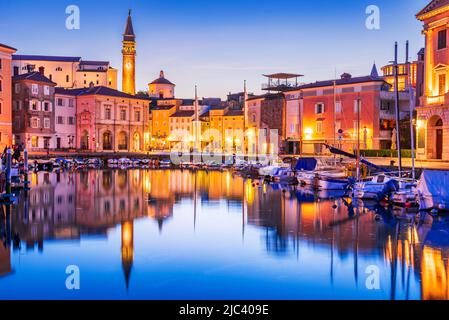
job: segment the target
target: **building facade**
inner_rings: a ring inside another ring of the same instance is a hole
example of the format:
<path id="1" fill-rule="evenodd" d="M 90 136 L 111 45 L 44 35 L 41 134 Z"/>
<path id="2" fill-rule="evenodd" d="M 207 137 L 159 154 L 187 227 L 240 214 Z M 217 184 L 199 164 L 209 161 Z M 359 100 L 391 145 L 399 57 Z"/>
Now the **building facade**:
<path id="1" fill-rule="evenodd" d="M 167 79 L 166 80 L 164 71 L 160 71 L 160 75 L 158 79 L 156 79 L 150 83 L 148 84 L 149 89 L 148 93 L 150 97 L 154 98 L 165 99 L 173 99 L 175 96 L 175 84 L 174 84 Z"/>
<path id="2" fill-rule="evenodd" d="M 58 87 L 59 88 L 55 88 L 55 150 L 71 150 L 76 148 L 76 130 L 77 132 L 76 123 L 76 92 Z"/>
<path id="3" fill-rule="evenodd" d="M 15 144 L 20 144 L 27 148 L 32 152 L 42 152 L 52 150 L 56 148 L 56 142 L 54 138 L 55 130 L 55 111 L 54 106 L 55 88 L 56 84 L 39 72 L 32 72 L 13 77 L 13 131 Z"/>
<path id="4" fill-rule="evenodd" d="M 70 89 L 79 88 L 84 88 L 88 87 L 92 84 L 96 86 L 105 86 L 113 89 L 117 89 L 117 69 L 111 67 L 109 62 L 105 61 L 85 61 L 78 57 L 45 56 L 35 55 L 13 55 L 13 74 L 14 76 L 36 71 L 42 71 L 44 75 L 52 81 L 56 83 L 58 87 Z"/>
<path id="5" fill-rule="evenodd" d="M 423 33 L 425 37 L 424 70 L 424 85 L 423 92 L 417 111 L 417 154 L 420 159 L 432 159 L 449 160 L 449 144 L 444 142 L 448 140 L 449 134 L 449 56 L 448 40 L 449 0 L 433 0 L 422 10 L 417 15 L 417 19 L 423 23 Z"/>
<path id="6" fill-rule="evenodd" d="M 92 87 L 76 93 L 76 135 L 77 139 L 76 144 L 77 149 L 87 152 L 143 152 L 149 150 L 149 100 L 143 99 L 115 90 L 105 87 Z"/>
<path id="7" fill-rule="evenodd" d="M 390 91 L 390 85 L 377 75 L 373 70 L 371 76 L 359 77 L 353 77 L 348 74 L 343 74 L 340 79 L 324 81 L 303 85 L 284 93 L 286 98 L 286 152 L 292 154 L 321 154 L 325 152 L 324 144 L 333 145 L 347 151 L 353 152 L 356 148 L 359 137 L 362 149 L 391 149 L 393 142 L 395 123 L 395 98 L 394 93 Z M 405 117 L 406 113 L 409 109 L 410 99 L 408 93 L 400 93 L 400 100 L 401 118 Z"/>
<path id="8" fill-rule="evenodd" d="M 12 59 L 12 55 L 17 50 L 13 48 L 0 43 L 0 149 L 3 150 L 6 146 L 10 146 L 13 144 L 12 125 L 12 104 L 11 106 L 12 98 L 12 76 L 11 71 Z"/>

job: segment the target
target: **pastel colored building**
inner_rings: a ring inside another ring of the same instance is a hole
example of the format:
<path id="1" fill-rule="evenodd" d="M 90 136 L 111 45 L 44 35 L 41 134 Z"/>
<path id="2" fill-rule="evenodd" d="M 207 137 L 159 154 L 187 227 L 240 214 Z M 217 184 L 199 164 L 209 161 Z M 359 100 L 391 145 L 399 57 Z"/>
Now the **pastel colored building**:
<path id="1" fill-rule="evenodd" d="M 58 87 L 70 89 L 88 87 L 92 84 L 96 86 L 104 86 L 117 89 L 117 69 L 111 67 L 109 62 L 105 61 L 86 61 L 78 57 L 50 56 L 36 55 L 13 55 L 13 75 L 19 75 L 35 71 L 41 71 L 47 78 L 56 83 Z"/>
<path id="2" fill-rule="evenodd" d="M 424 72 L 424 88 L 417 112 L 417 153 L 419 158 L 424 159 L 436 159 L 449 160 L 449 119 L 449 55 L 448 38 L 449 0 L 433 0 L 426 7 L 417 14 L 416 18 L 423 23 L 423 33 L 425 37 Z"/>
<path id="3" fill-rule="evenodd" d="M 55 88 L 56 84 L 39 72 L 32 72 L 30 73 L 18 75 L 13 77 L 13 132 L 16 144 L 20 144 L 29 149 L 30 152 L 41 152 L 53 150 L 56 146 L 56 142 L 54 138 L 55 130 L 55 113 L 54 106 Z"/>
<path id="4" fill-rule="evenodd" d="M 12 79 L 11 68 L 12 54 L 16 52 L 16 49 L 6 45 L 0 43 L 0 150 L 3 150 L 6 146 L 10 146 L 13 144 L 12 125 L 12 104 L 11 106 L 12 98 Z"/>
<path id="5" fill-rule="evenodd" d="M 90 152 L 142 152 L 148 150 L 149 146 L 149 101 L 115 90 L 105 87 L 93 87 L 81 90 L 77 89 L 64 93 L 68 95 L 72 94 L 76 95 L 76 148 L 83 151 Z"/>
<path id="6" fill-rule="evenodd" d="M 69 90 L 57 87 L 59 88 L 55 88 L 55 145 L 56 150 L 71 150 L 76 148 L 76 94 L 81 91 L 73 90 Z"/>
<path id="7" fill-rule="evenodd" d="M 359 77 L 353 77 L 345 72 L 340 79 L 321 81 L 304 85 L 284 92 L 286 99 L 286 152 L 292 154 L 320 154 L 325 152 L 324 144 L 334 145 L 350 152 L 355 151 L 357 144 L 358 130 L 362 149 L 391 149 L 392 145 L 393 131 L 395 127 L 395 100 L 394 93 L 390 91 L 390 85 L 377 75 L 375 67 L 369 76 Z M 410 105 L 410 97 L 408 93 L 400 92 L 400 98 L 401 120 L 406 116 Z"/>
<path id="8" fill-rule="evenodd" d="M 282 144 L 284 139 L 285 113 L 286 110 L 285 105 L 286 101 L 284 95 L 280 93 L 269 93 L 259 96 L 255 96 L 247 99 L 247 122 L 246 120 L 247 152 L 250 154 L 268 154 L 282 152 Z"/>

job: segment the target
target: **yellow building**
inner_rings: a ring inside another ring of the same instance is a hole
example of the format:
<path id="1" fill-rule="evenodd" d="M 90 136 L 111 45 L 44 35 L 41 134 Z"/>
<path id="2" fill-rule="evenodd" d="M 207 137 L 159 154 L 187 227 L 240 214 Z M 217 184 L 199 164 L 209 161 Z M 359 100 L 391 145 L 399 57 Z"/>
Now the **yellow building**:
<path id="1" fill-rule="evenodd" d="M 168 138 L 170 135 L 170 118 L 177 110 L 177 106 L 172 104 L 166 105 L 162 104 L 152 108 L 151 113 L 151 149 L 164 150 L 169 148 Z"/>
<path id="2" fill-rule="evenodd" d="M 423 33 L 425 37 L 424 91 L 417 109 L 417 156 L 421 159 L 428 159 L 449 160 L 449 143 L 447 143 L 449 135 L 449 48 L 448 34 L 449 28 L 447 21 L 449 18 L 449 1 L 433 0 L 426 7 L 417 14 L 417 19 L 423 23 Z"/>
<path id="3" fill-rule="evenodd" d="M 122 54 L 123 58 L 122 73 L 122 91 L 126 93 L 134 95 L 135 93 L 135 67 L 136 45 L 135 36 L 132 23 L 131 14 L 131 9 L 130 11 L 127 20 L 125 32 L 123 36 L 123 45 Z"/>

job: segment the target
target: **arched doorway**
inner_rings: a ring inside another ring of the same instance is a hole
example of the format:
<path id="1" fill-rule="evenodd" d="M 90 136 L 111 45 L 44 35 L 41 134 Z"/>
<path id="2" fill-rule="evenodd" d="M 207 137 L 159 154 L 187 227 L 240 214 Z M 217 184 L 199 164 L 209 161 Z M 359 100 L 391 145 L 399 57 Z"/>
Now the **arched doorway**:
<path id="1" fill-rule="evenodd" d="M 428 158 L 433 159 L 443 159 L 443 143 L 444 139 L 443 128 L 443 121 L 441 117 L 437 116 L 433 116 L 428 120 L 427 131 L 427 149 Z"/>
<path id="2" fill-rule="evenodd" d="M 140 143 L 140 137 L 139 133 L 136 132 L 133 137 L 133 146 L 135 151 L 139 151 L 141 150 Z"/>
<path id="3" fill-rule="evenodd" d="M 112 133 L 109 131 L 107 131 L 103 133 L 103 150 L 111 150 L 113 149 L 112 140 Z"/>
<path id="4" fill-rule="evenodd" d="M 89 150 L 89 134 L 87 130 L 84 130 L 81 136 L 80 142 L 80 146 L 81 150 Z"/>
<path id="5" fill-rule="evenodd" d="M 128 142 L 127 133 L 123 131 L 121 131 L 118 136 L 118 149 L 122 151 L 127 150 L 128 148 Z"/>

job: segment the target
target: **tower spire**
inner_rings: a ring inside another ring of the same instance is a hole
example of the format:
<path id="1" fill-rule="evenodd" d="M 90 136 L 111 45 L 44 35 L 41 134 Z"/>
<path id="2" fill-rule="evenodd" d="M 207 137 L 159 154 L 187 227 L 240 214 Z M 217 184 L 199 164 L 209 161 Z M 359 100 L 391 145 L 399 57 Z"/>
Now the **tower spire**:
<path id="1" fill-rule="evenodd" d="M 131 8 L 128 14 L 125 31 L 123 35 L 123 40 L 122 55 L 123 59 L 122 72 L 122 91 L 129 94 L 134 95 L 135 93 L 135 65 L 136 47 L 136 43 L 134 31 L 132 22 L 131 13 Z"/>

